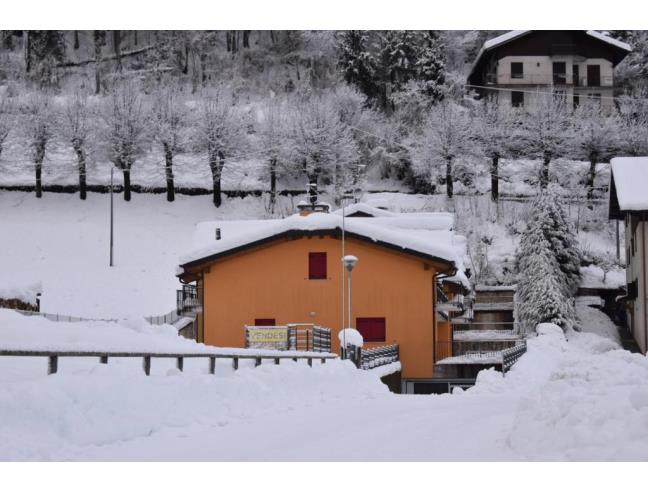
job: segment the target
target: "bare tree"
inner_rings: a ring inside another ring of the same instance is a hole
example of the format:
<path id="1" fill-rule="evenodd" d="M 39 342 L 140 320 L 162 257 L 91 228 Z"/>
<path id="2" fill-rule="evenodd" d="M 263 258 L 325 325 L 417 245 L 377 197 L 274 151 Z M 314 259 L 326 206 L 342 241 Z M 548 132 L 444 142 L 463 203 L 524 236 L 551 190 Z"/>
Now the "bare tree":
<path id="1" fill-rule="evenodd" d="M 175 86 L 161 86 L 153 93 L 151 106 L 150 133 L 152 138 L 161 146 L 164 156 L 167 193 L 167 201 L 172 202 L 175 198 L 173 160 L 175 155 L 183 143 L 184 129 L 187 118 L 187 108 L 180 89 Z"/>
<path id="2" fill-rule="evenodd" d="M 621 123 L 617 112 L 603 109 L 599 101 L 588 100 L 578 108 L 575 114 L 574 153 L 576 157 L 588 159 L 589 163 L 589 168 L 586 181 L 587 195 L 588 200 L 593 199 L 597 164 L 607 161 L 621 147 L 621 137 L 620 133 Z"/>
<path id="3" fill-rule="evenodd" d="M 142 151 L 144 128 L 142 102 L 135 87 L 131 84 L 125 84 L 115 88 L 107 102 L 104 112 L 104 118 L 106 125 L 107 141 L 109 145 L 109 158 L 116 167 L 122 171 L 124 180 L 124 201 L 131 201 L 131 190 L 130 175 L 133 164 Z"/>
<path id="4" fill-rule="evenodd" d="M 457 158 L 474 153 L 474 137 L 471 118 L 466 109 L 451 101 L 445 101 L 433 107 L 424 125 L 421 145 L 418 150 L 424 173 L 432 179 L 435 169 L 441 166 L 445 167 L 446 194 L 448 198 L 452 198 L 454 193 L 454 173 L 453 168 Z"/>
<path id="5" fill-rule="evenodd" d="M 34 165 L 35 175 L 36 195 L 38 198 L 42 197 L 42 167 L 46 152 L 47 146 L 53 135 L 56 125 L 57 115 L 50 96 L 46 93 L 43 92 L 30 95 L 24 108 L 24 115 L 25 121 L 24 132 Z"/>
<path id="6" fill-rule="evenodd" d="M 244 142 L 244 127 L 242 118 L 234 105 L 231 93 L 225 87 L 218 87 L 201 99 L 195 136 L 197 145 L 199 149 L 206 152 L 212 176 L 213 186 L 213 203 L 218 208 L 222 204 L 221 189 L 221 181 L 223 169 L 227 158 L 232 156 L 241 149 Z"/>
<path id="7" fill-rule="evenodd" d="M 87 195 L 87 188 L 86 184 L 87 172 L 87 147 L 92 134 L 94 133 L 94 119 L 87 99 L 84 95 L 76 93 L 76 95 L 67 99 L 66 105 L 64 111 L 60 130 L 64 138 L 69 141 L 77 157 L 77 161 L 79 180 L 80 199 L 85 200 Z"/>
<path id="8" fill-rule="evenodd" d="M 477 141 L 481 151 L 490 161 L 491 189 L 491 198 L 494 203 L 499 201 L 499 161 L 511 154 L 514 132 L 517 120 L 515 112 L 501 107 L 494 101 L 486 100 L 477 113 L 477 122 L 475 126 Z"/>
<path id="9" fill-rule="evenodd" d="M 95 70 L 95 94 L 99 94 L 101 90 L 101 76 L 102 54 L 102 47 L 105 42 L 105 31 L 99 30 L 93 30 L 94 52 L 95 61 L 94 59 Z"/>
<path id="10" fill-rule="evenodd" d="M 568 153 L 569 145 L 573 137 L 573 120 L 566 107 L 565 97 L 552 95 L 546 96 L 537 93 L 537 104 L 532 105 L 524 115 L 521 121 L 522 125 L 521 130 L 516 136 L 517 143 L 521 144 L 526 154 L 541 159 L 542 163 L 539 180 L 541 188 L 546 188 L 549 182 L 549 171 L 551 161 Z"/>

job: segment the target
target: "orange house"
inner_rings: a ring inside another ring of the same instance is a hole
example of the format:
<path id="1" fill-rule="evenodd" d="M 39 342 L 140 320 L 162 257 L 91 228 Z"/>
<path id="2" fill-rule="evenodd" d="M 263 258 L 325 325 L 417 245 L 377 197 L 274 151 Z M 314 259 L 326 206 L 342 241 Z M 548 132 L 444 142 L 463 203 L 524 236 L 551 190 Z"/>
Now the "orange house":
<path id="1" fill-rule="evenodd" d="M 346 292 L 347 278 L 342 266 L 343 248 L 342 234 L 344 225 L 344 254 L 356 256 L 359 260 L 352 274 L 352 323 L 363 335 L 366 348 L 395 343 L 399 345 L 402 380 L 425 380 L 434 377 L 435 351 L 438 315 L 436 311 L 437 287 L 441 279 L 457 274 L 461 263 L 453 243 L 454 234 L 447 225 L 453 221 L 449 214 L 397 214 L 374 216 L 363 214 L 354 216 L 352 208 L 344 219 L 341 213 L 314 213 L 273 220 L 230 221 L 199 224 L 197 235 L 202 237 L 202 246 L 182 260 L 179 277 L 182 282 L 197 282 L 203 308 L 199 320 L 197 340 L 210 345 L 232 347 L 245 347 L 244 325 L 284 325 L 290 323 L 312 323 L 332 329 L 332 351 L 339 353 L 338 331 L 347 324 L 342 308 L 342 292 Z"/>

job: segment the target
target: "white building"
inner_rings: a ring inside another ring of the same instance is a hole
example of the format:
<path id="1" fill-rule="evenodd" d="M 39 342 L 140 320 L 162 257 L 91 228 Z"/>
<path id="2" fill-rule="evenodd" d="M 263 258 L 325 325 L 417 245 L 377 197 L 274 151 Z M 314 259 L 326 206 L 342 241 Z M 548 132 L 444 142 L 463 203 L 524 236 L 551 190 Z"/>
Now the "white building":
<path id="1" fill-rule="evenodd" d="M 648 275 L 648 194 L 645 187 L 648 182 L 648 157 L 621 157 L 613 159 L 611 163 L 612 169 L 610 186 L 609 207 L 609 219 L 624 220 L 625 231 L 628 324 L 639 347 L 645 355 L 648 351 L 648 312 L 647 308 L 648 294 L 647 284 Z"/>
<path id="2" fill-rule="evenodd" d="M 605 106 L 612 106 L 614 89 L 613 69 L 632 50 L 629 45 L 595 31 L 544 31 L 523 30 L 513 31 L 486 41 L 475 59 L 468 77 L 468 84 L 483 95 L 495 98 L 501 107 L 532 107 L 550 94 L 565 96 L 566 103 L 576 107 L 586 98 L 596 98 Z"/>

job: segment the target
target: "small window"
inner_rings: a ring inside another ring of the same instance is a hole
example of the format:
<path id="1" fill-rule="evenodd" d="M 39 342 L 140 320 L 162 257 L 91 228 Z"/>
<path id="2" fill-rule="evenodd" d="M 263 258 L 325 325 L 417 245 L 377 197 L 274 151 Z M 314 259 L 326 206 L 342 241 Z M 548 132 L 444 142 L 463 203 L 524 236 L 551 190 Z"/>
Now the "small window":
<path id="1" fill-rule="evenodd" d="M 579 107 L 580 103 L 580 95 L 578 94 L 574 94 L 573 97 L 573 108 L 576 109 Z"/>
<path id="2" fill-rule="evenodd" d="M 524 93 L 520 91 L 512 91 L 511 94 L 511 103 L 513 107 L 523 107 L 524 105 Z"/>
<path id="3" fill-rule="evenodd" d="M 523 63 L 521 62 L 512 62 L 511 65 L 511 78 L 516 79 L 521 79 L 524 77 L 523 70 Z"/>
<path id="4" fill-rule="evenodd" d="M 555 84 L 562 85 L 566 84 L 567 79 L 566 68 L 566 62 L 553 62 L 552 66 L 553 72 L 553 83 Z"/>
<path id="5" fill-rule="evenodd" d="M 327 279 L 327 252 L 309 252 L 309 279 Z"/>
<path id="6" fill-rule="evenodd" d="M 276 320 L 273 318 L 256 318 L 254 321 L 254 326 L 276 326 Z"/>
<path id="7" fill-rule="evenodd" d="M 579 65 L 573 65 L 573 69 L 572 73 L 573 79 L 573 85 L 577 87 L 581 85 L 580 82 Z"/>
<path id="8" fill-rule="evenodd" d="M 373 318 L 356 318 L 356 325 L 357 329 L 362 335 L 365 342 L 384 342 L 386 339 L 386 322 L 385 318 Z"/>

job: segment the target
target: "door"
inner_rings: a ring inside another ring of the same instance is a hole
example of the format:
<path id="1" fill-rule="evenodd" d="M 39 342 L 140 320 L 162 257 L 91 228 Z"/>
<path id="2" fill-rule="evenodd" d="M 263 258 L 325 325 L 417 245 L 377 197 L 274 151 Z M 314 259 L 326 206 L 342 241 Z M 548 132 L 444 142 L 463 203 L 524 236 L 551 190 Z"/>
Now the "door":
<path id="1" fill-rule="evenodd" d="M 579 85 L 580 87 L 580 82 L 579 65 L 573 65 L 573 85 L 578 87 Z"/>
<path id="2" fill-rule="evenodd" d="M 553 62 L 553 83 L 555 84 L 562 85 L 566 84 L 566 62 Z"/>
<path id="3" fill-rule="evenodd" d="M 590 87 L 597 87 L 601 85 L 600 69 L 600 65 L 587 65 L 587 85 Z"/>

